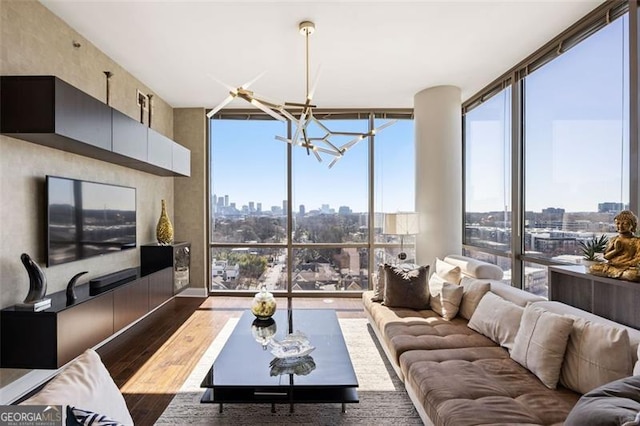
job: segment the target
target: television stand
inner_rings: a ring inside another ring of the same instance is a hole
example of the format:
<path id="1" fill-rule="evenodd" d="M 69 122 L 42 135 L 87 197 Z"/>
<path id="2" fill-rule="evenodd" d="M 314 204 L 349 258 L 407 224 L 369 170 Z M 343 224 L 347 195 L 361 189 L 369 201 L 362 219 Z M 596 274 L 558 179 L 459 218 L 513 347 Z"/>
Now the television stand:
<path id="1" fill-rule="evenodd" d="M 118 286 L 134 280 L 138 277 L 138 268 L 130 268 L 91 279 L 89 283 L 90 287 L 90 292 L 92 295 Z"/>

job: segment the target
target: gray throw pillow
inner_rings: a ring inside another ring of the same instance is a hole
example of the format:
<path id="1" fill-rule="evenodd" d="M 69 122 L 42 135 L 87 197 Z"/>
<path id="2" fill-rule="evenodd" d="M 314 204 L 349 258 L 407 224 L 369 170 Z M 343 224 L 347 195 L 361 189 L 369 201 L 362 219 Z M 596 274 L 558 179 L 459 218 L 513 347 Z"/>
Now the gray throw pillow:
<path id="1" fill-rule="evenodd" d="M 429 266 L 423 266 L 413 269 L 407 269 L 385 264 L 384 269 L 386 282 L 385 287 L 383 305 L 390 307 L 398 307 L 422 310 L 429 308 L 429 298 L 430 296 L 427 283 L 427 278 L 429 274 Z"/>

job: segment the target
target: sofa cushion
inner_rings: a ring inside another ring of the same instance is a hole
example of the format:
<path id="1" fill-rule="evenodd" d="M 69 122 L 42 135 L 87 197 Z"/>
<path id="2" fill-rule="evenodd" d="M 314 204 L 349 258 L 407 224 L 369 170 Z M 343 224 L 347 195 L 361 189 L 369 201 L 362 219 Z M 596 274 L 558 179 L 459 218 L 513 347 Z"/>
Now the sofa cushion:
<path id="1" fill-rule="evenodd" d="M 510 302 L 522 307 L 526 307 L 529 303 L 546 301 L 546 299 L 540 296 L 533 294 L 499 281 L 491 280 L 491 292 Z"/>
<path id="2" fill-rule="evenodd" d="M 430 279 L 428 284 L 430 296 L 430 305 L 432 310 L 447 320 L 453 319 L 457 315 L 463 295 L 464 287 L 446 281 L 437 274 L 433 274 Z"/>
<path id="3" fill-rule="evenodd" d="M 501 268 L 496 265 L 474 259 L 466 256 L 458 255 L 449 255 L 444 258 L 444 261 L 450 264 L 460 267 L 463 274 L 474 278 L 480 278 L 496 280 L 501 280 L 503 277 L 503 272 Z"/>
<path id="4" fill-rule="evenodd" d="M 459 315 L 468 320 L 470 319 L 484 295 L 490 290 L 491 285 L 489 281 L 471 278 L 466 276 L 461 279 L 460 285 L 463 287 L 463 295 L 459 310 Z"/>
<path id="5" fill-rule="evenodd" d="M 490 347 L 498 347 L 490 339 L 475 332 L 466 326 L 466 321 L 460 318 L 455 318 L 451 320 L 446 320 L 431 311 L 432 316 L 403 322 L 391 321 L 387 323 L 383 333 L 386 339 L 385 344 L 388 345 L 389 351 L 395 362 L 398 362 L 400 355 L 408 351 L 417 350 L 429 350 L 459 348 Z"/>
<path id="6" fill-rule="evenodd" d="M 486 336 L 496 343 L 510 350 L 513 348 L 514 343 L 519 327 L 524 308 L 523 308 L 500 297 L 491 292 L 487 292 L 482 298 L 473 314 L 469 320 L 468 327 Z"/>
<path id="7" fill-rule="evenodd" d="M 400 358 L 401 367 L 406 376 L 405 385 L 422 403 L 428 416 L 436 425 L 507 424 L 528 424 L 544 425 L 561 424 L 579 397 L 575 392 L 562 388 L 554 391 L 546 387 L 528 371 L 510 358 L 508 352 L 503 348 L 471 348 L 405 352 Z"/>
<path id="8" fill-rule="evenodd" d="M 450 264 L 436 257 L 435 266 L 435 274 L 441 277 L 444 281 L 449 282 L 455 284 L 459 284 L 462 277 L 461 267 Z"/>
<path id="9" fill-rule="evenodd" d="M 95 351 L 90 348 L 74 360 L 62 371 L 43 387 L 41 391 L 21 403 L 25 405 L 70 405 L 104 415 L 126 425 L 133 425 L 133 421 L 127 408 L 124 398 Z"/>
<path id="10" fill-rule="evenodd" d="M 524 310 L 518 332 L 516 336 L 511 356 L 516 361 L 536 375 L 549 389 L 555 389 L 559 378 L 562 364 L 569 336 L 573 328 L 573 318 L 552 313 L 531 303 Z"/>
<path id="11" fill-rule="evenodd" d="M 562 385 L 579 393 L 584 394 L 600 386 L 618 379 L 631 375 L 632 371 L 631 353 L 628 333 L 626 329 L 594 322 L 575 316 L 570 316 L 574 319 L 572 331 L 569 338 L 566 351 L 562 365 L 560 381 Z"/>
<path id="12" fill-rule="evenodd" d="M 429 266 L 421 266 L 415 269 L 408 270 L 403 268 L 386 264 L 384 265 L 385 277 L 385 290 L 383 302 L 385 306 L 392 307 L 399 307 L 415 309 L 425 309 L 429 307 L 429 293 L 427 284 L 427 280 L 429 271 Z"/>
<path id="13" fill-rule="evenodd" d="M 565 422 L 565 426 L 581 426 L 585 425 L 596 426 L 615 426 L 636 424 L 640 410 L 640 376 L 632 376 L 611 382 L 595 389 L 583 395 L 568 415 Z"/>

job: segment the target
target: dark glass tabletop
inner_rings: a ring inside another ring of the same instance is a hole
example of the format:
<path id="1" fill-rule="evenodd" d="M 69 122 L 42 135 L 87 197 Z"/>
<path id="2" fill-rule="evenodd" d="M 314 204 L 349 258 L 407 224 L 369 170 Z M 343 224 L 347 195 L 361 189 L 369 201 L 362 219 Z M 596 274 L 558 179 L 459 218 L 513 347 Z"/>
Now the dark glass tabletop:
<path id="1" fill-rule="evenodd" d="M 201 386 L 210 388 L 225 387 L 271 387 L 292 386 L 296 388 L 309 386 L 316 388 L 325 386 L 334 388 L 345 387 L 353 388 L 359 386 L 337 318 L 334 310 L 294 310 L 278 310 L 273 318 L 277 329 L 274 338 L 279 342 L 290 332 L 299 331 L 305 334 L 310 344 L 316 348 L 309 355 L 295 359 L 278 359 L 254 338 L 255 331 L 252 335 L 252 325 L 256 319 L 249 310 L 244 313 L 214 363 L 212 368 L 204 379 Z"/>

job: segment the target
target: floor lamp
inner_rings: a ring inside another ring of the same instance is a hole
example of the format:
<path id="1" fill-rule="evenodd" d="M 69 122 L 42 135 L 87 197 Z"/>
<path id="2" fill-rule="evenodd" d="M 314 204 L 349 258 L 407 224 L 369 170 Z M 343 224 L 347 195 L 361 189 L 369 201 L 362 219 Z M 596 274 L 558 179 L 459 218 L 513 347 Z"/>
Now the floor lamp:
<path id="1" fill-rule="evenodd" d="M 385 214 L 384 225 L 384 234 L 393 235 L 400 235 L 401 243 L 400 253 L 398 255 L 398 260 L 403 261 L 407 258 L 407 254 L 403 251 L 403 242 L 404 236 L 419 234 L 419 215 L 415 212 L 399 212 L 397 213 L 391 213 Z"/>

